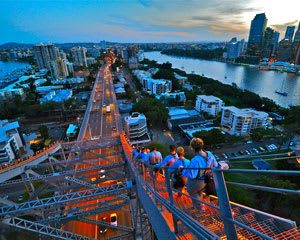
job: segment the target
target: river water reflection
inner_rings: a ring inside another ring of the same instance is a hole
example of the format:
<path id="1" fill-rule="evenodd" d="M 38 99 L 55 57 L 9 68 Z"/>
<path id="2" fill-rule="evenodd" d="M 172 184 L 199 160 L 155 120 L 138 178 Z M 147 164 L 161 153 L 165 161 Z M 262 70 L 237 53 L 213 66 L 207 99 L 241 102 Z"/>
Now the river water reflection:
<path id="1" fill-rule="evenodd" d="M 174 68 L 178 68 L 192 74 L 192 70 L 196 74 L 203 75 L 215 79 L 227 84 L 236 83 L 238 87 L 252 91 L 260 95 L 260 96 L 269 98 L 273 100 L 278 104 L 284 107 L 288 107 L 289 104 L 300 105 L 300 76 L 290 73 L 283 73 L 272 71 L 262 71 L 243 66 L 229 64 L 221 62 L 187 58 L 164 55 L 157 51 L 153 52 L 145 52 L 145 57 L 151 60 L 155 60 L 159 63 L 170 62 Z M 274 92 L 277 90 L 288 92 L 287 96 L 278 95 Z"/>

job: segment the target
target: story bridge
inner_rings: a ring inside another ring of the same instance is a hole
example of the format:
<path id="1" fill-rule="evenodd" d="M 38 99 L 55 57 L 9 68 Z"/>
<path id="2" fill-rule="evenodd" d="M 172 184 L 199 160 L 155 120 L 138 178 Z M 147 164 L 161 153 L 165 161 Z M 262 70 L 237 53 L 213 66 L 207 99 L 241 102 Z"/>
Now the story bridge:
<path id="1" fill-rule="evenodd" d="M 146 239 L 286 239 L 300 239 L 300 232 L 294 221 L 286 219 L 229 201 L 226 184 L 231 184 L 249 189 L 254 189 L 282 194 L 294 194 L 299 195 L 300 191 L 229 182 L 225 181 L 223 173 L 268 174 L 278 174 L 292 176 L 298 176 L 300 171 L 264 171 L 235 169 L 223 170 L 216 168 L 212 170 L 218 196 L 208 196 L 201 201 L 206 205 L 206 213 L 200 213 L 193 209 L 191 198 L 184 190 L 180 199 L 175 197 L 176 190 L 171 188 L 170 179 L 167 171 L 156 175 L 150 167 L 140 165 L 131 160 L 131 147 L 122 129 L 111 81 L 110 70 L 106 66 L 100 69 L 77 141 L 69 142 L 57 142 L 37 154 L 26 159 L 20 159 L 0 170 L 0 189 L 2 198 L 0 198 L 0 227 L 2 236 L 8 231 L 16 231 L 34 233 L 40 239 Z M 102 90 L 103 99 L 98 104 L 102 105 L 104 101 L 111 101 L 114 107 L 111 115 L 105 121 L 102 110 L 97 115 L 90 113 L 94 108 L 94 99 L 99 92 L 97 88 Z M 119 224 L 115 225 L 106 220 L 111 213 L 117 213 Z M 18 195 L 23 189 L 27 189 L 21 200 L 10 196 Z M 101 234 L 99 228 L 107 228 L 107 233 Z M 116 132 L 112 129 L 113 125 L 117 128 Z M 106 130 L 101 129 L 105 126 Z"/>

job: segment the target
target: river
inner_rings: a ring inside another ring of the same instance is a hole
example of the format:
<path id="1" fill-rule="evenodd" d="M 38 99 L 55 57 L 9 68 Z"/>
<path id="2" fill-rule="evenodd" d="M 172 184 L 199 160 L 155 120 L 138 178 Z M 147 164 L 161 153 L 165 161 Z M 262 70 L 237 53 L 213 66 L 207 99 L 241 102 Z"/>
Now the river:
<path id="1" fill-rule="evenodd" d="M 14 62 L 6 62 L 0 61 L 0 79 L 6 75 L 8 73 L 10 73 L 15 70 L 27 67 L 31 67 L 30 66 L 28 63 Z"/>
<path id="2" fill-rule="evenodd" d="M 155 60 L 159 63 L 169 62 L 172 63 L 173 68 L 177 68 L 185 71 L 188 73 L 194 72 L 196 74 L 202 75 L 223 82 L 221 83 L 229 84 L 236 83 L 239 88 L 243 88 L 256 93 L 262 97 L 266 97 L 272 99 L 278 104 L 284 107 L 288 107 L 289 104 L 296 105 L 300 105 L 300 76 L 290 73 L 283 73 L 272 71 L 263 71 L 249 68 L 249 67 L 230 64 L 222 62 L 197 59 L 164 55 L 157 51 L 153 52 L 145 52 L 145 57 L 151 60 Z M 277 90 L 288 92 L 287 96 L 278 95 L 274 92 Z"/>

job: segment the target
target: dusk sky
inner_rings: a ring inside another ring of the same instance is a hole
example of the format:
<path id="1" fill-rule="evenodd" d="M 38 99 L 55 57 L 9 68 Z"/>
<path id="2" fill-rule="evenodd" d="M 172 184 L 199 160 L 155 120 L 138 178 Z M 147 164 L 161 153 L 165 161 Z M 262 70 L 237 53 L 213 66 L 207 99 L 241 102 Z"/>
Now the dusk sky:
<path id="1" fill-rule="evenodd" d="M 300 0 L 249 0 L 245 1 L 235 0 L 117 0 L 0 0 L 0 24 L 1 28 L 0 43 L 11 42 L 29 43 L 48 42 L 60 43 L 65 42 L 82 42 L 87 41 L 98 42 L 102 40 L 122 42 L 149 42 L 200 41 L 218 41 L 229 40 L 234 36 L 247 39 L 251 21 L 256 13 L 265 12 L 268 19 L 268 25 L 281 32 L 280 40 L 287 25 L 298 25 L 300 4 Z"/>

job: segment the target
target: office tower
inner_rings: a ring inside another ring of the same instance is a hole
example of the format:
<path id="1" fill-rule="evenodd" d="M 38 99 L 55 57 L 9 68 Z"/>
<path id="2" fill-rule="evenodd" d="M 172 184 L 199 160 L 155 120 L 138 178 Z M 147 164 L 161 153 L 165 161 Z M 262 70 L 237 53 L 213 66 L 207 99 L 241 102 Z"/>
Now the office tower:
<path id="1" fill-rule="evenodd" d="M 280 41 L 278 50 L 277 61 L 282 61 L 287 62 L 291 60 L 292 48 L 292 43 L 290 39 L 286 38 L 284 38 L 284 39 Z"/>
<path id="2" fill-rule="evenodd" d="M 231 59 L 235 59 L 238 58 L 241 54 L 243 50 L 245 41 L 244 40 L 243 38 L 242 40 L 237 42 L 236 40 L 235 42 L 231 41 L 226 45 L 227 49 L 227 58 Z"/>
<path id="3" fill-rule="evenodd" d="M 278 52 L 277 60 L 280 61 L 292 61 L 292 53 L 293 41 L 292 43 L 295 27 L 293 26 L 288 26 L 285 34 L 285 38 L 284 39 L 280 41 Z"/>
<path id="4" fill-rule="evenodd" d="M 237 42 L 237 37 L 233 37 L 230 41 L 231 42 Z"/>
<path id="5" fill-rule="evenodd" d="M 257 14 L 252 21 L 251 24 L 248 42 L 247 53 L 247 55 L 251 56 L 255 56 L 259 57 L 261 56 L 263 43 L 264 35 L 268 19 L 267 21 L 267 19 L 265 13 L 260 13 L 262 14 Z"/>
<path id="6" fill-rule="evenodd" d="M 106 41 L 104 40 L 103 39 L 100 43 L 101 50 L 102 49 L 106 49 Z"/>
<path id="7" fill-rule="evenodd" d="M 74 61 L 76 66 L 80 66 L 87 67 L 87 63 L 86 56 L 87 49 L 83 47 L 75 47 L 74 49 L 73 47 L 71 51 L 74 59 Z"/>
<path id="8" fill-rule="evenodd" d="M 300 21 L 298 27 L 298 28 L 295 34 L 294 41 L 292 47 L 292 61 L 296 64 L 300 64 Z"/>
<path id="9" fill-rule="evenodd" d="M 272 45 L 274 44 L 273 41 L 274 30 L 272 28 L 268 27 L 267 27 L 265 32 L 263 46 L 262 57 L 266 58 L 270 58 L 272 55 L 274 46 Z"/>
<path id="10" fill-rule="evenodd" d="M 272 42 L 273 48 L 271 56 L 273 56 L 277 55 L 278 48 L 278 44 L 280 33 L 274 30 L 273 35 Z"/>
<path id="11" fill-rule="evenodd" d="M 289 39 L 291 42 L 293 39 L 295 28 L 295 26 L 288 26 L 285 34 L 285 39 Z"/>

